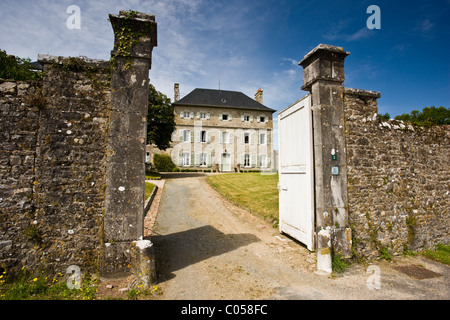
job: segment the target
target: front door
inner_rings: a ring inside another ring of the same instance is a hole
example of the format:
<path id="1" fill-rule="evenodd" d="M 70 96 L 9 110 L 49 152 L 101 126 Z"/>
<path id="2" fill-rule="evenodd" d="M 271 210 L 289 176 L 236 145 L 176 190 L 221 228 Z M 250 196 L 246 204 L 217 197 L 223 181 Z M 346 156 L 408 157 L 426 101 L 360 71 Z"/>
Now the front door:
<path id="1" fill-rule="evenodd" d="M 231 171 L 231 155 L 228 153 L 223 153 L 221 159 L 221 172 L 227 172 Z"/>
<path id="2" fill-rule="evenodd" d="M 313 148 L 311 105 L 311 96 L 307 95 L 279 113 L 279 133 L 278 137 L 279 141 L 279 226 L 280 232 L 286 233 L 306 245 L 309 250 L 314 251 L 314 201 Z"/>

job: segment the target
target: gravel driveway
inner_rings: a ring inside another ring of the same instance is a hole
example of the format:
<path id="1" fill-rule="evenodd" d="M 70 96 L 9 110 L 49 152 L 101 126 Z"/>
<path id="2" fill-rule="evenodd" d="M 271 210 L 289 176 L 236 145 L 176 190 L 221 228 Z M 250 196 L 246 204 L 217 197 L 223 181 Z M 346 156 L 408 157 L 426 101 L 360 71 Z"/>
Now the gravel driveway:
<path id="1" fill-rule="evenodd" d="M 324 276 L 316 274 L 316 256 L 301 245 L 281 234 L 268 223 L 231 204 L 225 200 L 205 181 L 206 176 L 199 174 L 174 174 L 167 176 L 152 237 L 156 255 L 156 264 L 159 281 L 158 286 L 163 292 L 159 298 L 172 300 L 181 299 L 191 300 L 202 299 L 381 299 L 450 299 L 450 267 L 420 258 L 396 258 L 394 263 L 383 261 L 374 262 L 380 276 L 379 289 L 366 284 L 374 279 L 375 273 L 367 272 L 370 265 L 354 264 L 342 275 L 334 276 Z M 403 273 L 392 267 L 405 265 L 418 265 L 439 274 L 439 277 L 418 280 Z"/>

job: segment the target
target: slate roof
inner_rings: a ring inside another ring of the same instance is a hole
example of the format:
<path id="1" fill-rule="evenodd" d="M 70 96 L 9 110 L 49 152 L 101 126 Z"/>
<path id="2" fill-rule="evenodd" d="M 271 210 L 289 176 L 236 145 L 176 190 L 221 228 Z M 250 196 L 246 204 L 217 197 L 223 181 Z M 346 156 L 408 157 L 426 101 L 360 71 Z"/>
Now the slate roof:
<path id="1" fill-rule="evenodd" d="M 195 106 L 220 107 L 240 109 L 251 110 L 275 112 L 276 110 L 269 108 L 245 95 L 241 92 L 209 89 L 201 89 L 197 88 L 181 99 L 173 104 L 175 106 Z"/>

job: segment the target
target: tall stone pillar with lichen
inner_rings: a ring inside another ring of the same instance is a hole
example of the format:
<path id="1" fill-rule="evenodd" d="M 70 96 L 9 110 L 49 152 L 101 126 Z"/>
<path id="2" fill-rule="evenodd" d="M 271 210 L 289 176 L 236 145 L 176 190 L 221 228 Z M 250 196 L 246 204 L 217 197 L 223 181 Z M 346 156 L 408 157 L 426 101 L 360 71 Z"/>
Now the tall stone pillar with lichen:
<path id="1" fill-rule="evenodd" d="M 348 227 L 347 196 L 347 164 L 345 146 L 344 106 L 344 58 L 350 54 L 339 47 L 321 44 L 305 56 L 299 64 L 303 67 L 303 84 L 302 89 L 311 92 L 313 118 L 314 148 L 315 200 L 317 245 L 317 260 L 318 270 L 330 273 L 332 254 L 338 254 L 344 257 L 349 257 L 351 252 L 351 231 Z"/>
<path id="2" fill-rule="evenodd" d="M 100 273 L 104 276 L 118 276 L 125 275 L 133 270 L 132 261 L 132 246 L 135 241 L 142 240 L 143 234 L 144 204 L 145 172 L 145 153 L 149 75 L 153 47 L 157 45 L 157 26 L 154 15 L 130 11 L 120 11 L 119 15 L 110 15 L 110 20 L 115 34 L 114 48 L 111 54 L 112 73 L 111 78 L 110 122 L 108 138 L 104 222 L 104 247 Z"/>

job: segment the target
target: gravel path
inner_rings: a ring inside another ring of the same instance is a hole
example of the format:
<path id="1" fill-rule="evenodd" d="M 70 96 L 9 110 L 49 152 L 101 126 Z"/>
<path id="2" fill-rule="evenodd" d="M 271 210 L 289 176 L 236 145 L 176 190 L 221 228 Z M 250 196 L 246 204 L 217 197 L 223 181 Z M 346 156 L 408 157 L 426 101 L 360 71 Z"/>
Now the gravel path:
<path id="1" fill-rule="evenodd" d="M 370 290 L 367 284 L 368 279 L 373 279 L 373 273 L 367 273 L 368 265 L 354 264 L 342 276 L 323 276 L 315 274 L 316 266 L 316 255 L 286 236 L 282 235 L 268 223 L 231 204 L 220 196 L 205 180 L 205 176 L 199 174 L 183 175 L 167 175 L 155 225 L 151 239 L 155 246 L 157 271 L 159 279 L 158 287 L 162 289 L 162 294 L 159 299 L 171 300 L 184 299 L 188 300 L 205 299 L 381 299 L 450 299 L 450 267 L 419 258 L 396 258 L 394 263 L 383 261 L 375 262 L 380 274 L 380 289 Z M 440 273 L 440 277 L 418 280 L 397 270 L 392 267 L 412 264 Z"/>

